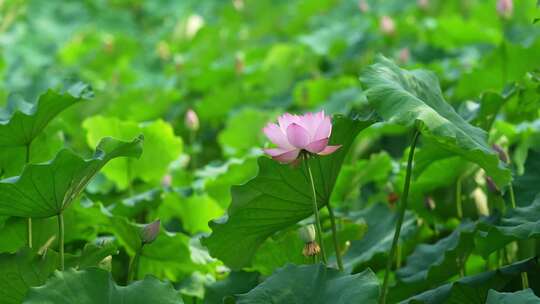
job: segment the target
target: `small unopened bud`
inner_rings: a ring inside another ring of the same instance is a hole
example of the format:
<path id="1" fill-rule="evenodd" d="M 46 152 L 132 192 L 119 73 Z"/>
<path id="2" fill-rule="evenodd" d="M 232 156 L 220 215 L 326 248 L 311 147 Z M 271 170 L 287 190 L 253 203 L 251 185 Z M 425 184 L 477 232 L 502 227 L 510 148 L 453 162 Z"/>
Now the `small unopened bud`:
<path id="1" fill-rule="evenodd" d="M 487 176 L 485 177 L 486 181 L 486 185 L 488 190 L 493 193 L 499 194 L 500 192 L 499 188 L 498 187 L 490 176 Z"/>
<path id="2" fill-rule="evenodd" d="M 159 233 L 160 229 L 160 221 L 159 219 L 147 225 L 141 230 L 141 232 L 140 237 L 143 244 L 149 244 L 153 242 L 157 237 Z"/>
<path id="3" fill-rule="evenodd" d="M 367 13 L 369 10 L 369 5 L 366 0 L 359 0 L 358 2 L 358 6 L 361 12 L 363 13 Z"/>
<path id="4" fill-rule="evenodd" d="M 496 7 L 497 9 L 498 14 L 503 18 L 508 19 L 512 16 L 513 12 L 513 1 L 511 0 L 498 0 Z"/>
<path id="5" fill-rule="evenodd" d="M 432 211 L 436 208 L 436 205 L 434 199 L 430 196 L 429 196 L 424 199 L 424 205 L 427 210 Z"/>
<path id="6" fill-rule="evenodd" d="M 199 128 L 199 119 L 195 111 L 189 108 L 185 115 L 185 125 L 189 130 L 193 131 L 197 131 Z"/>
<path id="7" fill-rule="evenodd" d="M 166 174 L 162 179 L 161 183 L 162 187 L 168 188 L 169 187 L 172 185 L 172 176 L 170 174 Z"/>
<path id="8" fill-rule="evenodd" d="M 399 55 L 398 55 L 400 63 L 407 63 L 409 61 L 410 57 L 410 51 L 408 47 L 405 47 L 399 51 Z"/>
<path id="9" fill-rule="evenodd" d="M 508 155 L 502 147 L 496 144 L 493 144 L 492 147 L 498 154 L 500 160 L 507 164 L 509 163 L 509 159 Z"/>
<path id="10" fill-rule="evenodd" d="M 239 75 L 243 74 L 244 70 L 245 64 L 244 54 L 242 52 L 238 52 L 235 57 L 235 70 L 237 75 Z"/>
<path id="11" fill-rule="evenodd" d="M 307 243 L 306 243 L 303 249 L 302 254 L 307 257 L 312 256 L 314 256 L 320 253 L 320 247 L 316 241 L 311 242 Z"/>
<path id="12" fill-rule="evenodd" d="M 395 24 L 394 20 L 390 17 L 385 15 L 386 16 L 382 16 L 380 20 L 380 29 L 383 34 L 388 35 L 393 35 L 395 32 Z"/>
<path id="13" fill-rule="evenodd" d="M 429 0 L 417 0 L 417 3 L 418 7 L 422 9 L 422 10 L 426 10 L 429 6 Z"/>
<path id="14" fill-rule="evenodd" d="M 315 227 L 313 224 L 309 224 L 309 225 L 304 226 L 299 229 L 299 235 L 302 240 L 306 243 L 314 242 L 316 238 L 316 232 Z"/>

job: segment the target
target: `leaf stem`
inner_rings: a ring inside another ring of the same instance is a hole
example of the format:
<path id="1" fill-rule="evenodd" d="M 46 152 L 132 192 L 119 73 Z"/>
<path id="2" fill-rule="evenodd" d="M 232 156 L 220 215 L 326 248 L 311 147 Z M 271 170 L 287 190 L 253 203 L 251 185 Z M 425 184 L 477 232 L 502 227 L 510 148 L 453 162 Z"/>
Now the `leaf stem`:
<path id="1" fill-rule="evenodd" d="M 60 264 L 60 270 L 63 271 L 64 269 L 64 223 L 63 214 L 61 211 L 58 215 L 58 230 L 59 238 L 58 240 Z"/>
<path id="2" fill-rule="evenodd" d="M 456 194 L 455 192 L 456 199 L 456 205 L 457 215 L 459 219 L 462 219 L 463 217 L 462 200 L 462 179 L 463 178 L 459 177 L 456 182 Z"/>
<path id="3" fill-rule="evenodd" d="M 132 282 L 135 278 L 139 262 L 140 257 L 142 250 L 143 245 L 142 244 L 136 252 L 134 256 L 131 260 L 129 264 L 128 273 L 127 283 L 128 283 Z"/>
<path id="4" fill-rule="evenodd" d="M 321 256 L 324 264 L 327 264 L 327 260 L 323 241 L 322 230 L 319 213 L 317 201 L 317 196 L 313 177 L 311 169 L 309 163 L 307 155 L 304 155 L 304 162 L 307 169 L 311 185 L 313 198 L 313 210 L 315 218 L 315 225 L 318 237 L 319 244 L 321 249 Z"/>
<path id="5" fill-rule="evenodd" d="M 512 208 L 516 208 L 515 194 L 514 191 L 513 186 L 511 181 L 509 184 L 510 199 Z"/>
<path id="6" fill-rule="evenodd" d="M 32 242 L 33 244 L 32 237 L 32 218 L 30 217 L 28 218 L 27 219 L 27 237 L 28 247 L 31 248 L 32 248 Z M 29 143 L 25 145 L 25 164 L 26 166 L 29 162 L 30 158 L 30 144 L 32 143 Z"/>
<path id="7" fill-rule="evenodd" d="M 415 149 L 420 132 L 416 130 L 412 140 L 408 158 L 405 181 L 404 185 L 404 189 L 400 206 L 396 225 L 390 253 L 388 259 L 385 272 L 382 290 L 379 301 L 380 304 L 385 304 L 388 288 L 389 280 L 389 276 L 392 265 L 395 255 L 399 239 L 400 232 L 404 217 L 407 206 L 412 170 Z"/>
<path id="8" fill-rule="evenodd" d="M 329 203 L 328 202 L 327 207 L 328 211 L 331 222 L 332 232 L 334 247 L 338 269 L 341 271 L 345 270 L 344 269 L 342 260 L 341 253 L 337 236 L 337 231 L 335 218 L 333 210 Z"/>

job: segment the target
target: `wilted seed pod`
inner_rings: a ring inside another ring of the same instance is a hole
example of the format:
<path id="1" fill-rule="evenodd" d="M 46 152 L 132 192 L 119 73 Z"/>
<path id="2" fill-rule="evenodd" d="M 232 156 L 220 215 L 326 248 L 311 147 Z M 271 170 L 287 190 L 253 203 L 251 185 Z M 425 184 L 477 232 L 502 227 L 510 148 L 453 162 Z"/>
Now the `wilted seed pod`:
<path id="1" fill-rule="evenodd" d="M 189 130 L 193 131 L 197 131 L 199 128 L 199 119 L 195 111 L 189 108 L 185 115 L 185 125 Z"/>
<path id="2" fill-rule="evenodd" d="M 153 242 L 157 237 L 159 233 L 160 229 L 160 221 L 159 219 L 147 225 L 141 230 L 141 232 L 140 237 L 143 244 L 149 244 Z"/>
<path id="3" fill-rule="evenodd" d="M 313 256 L 317 255 L 320 251 L 320 247 L 316 241 L 316 232 L 315 227 L 313 224 L 309 224 L 311 225 L 304 226 L 299 229 L 299 234 L 300 238 L 304 241 L 305 245 L 302 252 L 304 256 L 308 257 L 309 256 Z"/>
<path id="4" fill-rule="evenodd" d="M 392 205 L 392 208 L 399 199 L 399 196 L 394 192 L 390 192 L 387 196 L 387 200 L 391 207 Z"/>
<path id="5" fill-rule="evenodd" d="M 434 210 L 436 207 L 436 206 L 435 202 L 431 196 L 426 196 L 424 200 L 424 204 L 425 208 L 429 210 L 430 211 Z"/>
<path id="6" fill-rule="evenodd" d="M 309 225 L 304 226 L 299 229 L 299 234 L 300 238 L 305 242 L 303 243 L 309 243 L 315 241 L 316 237 L 316 232 L 315 227 L 313 224 L 309 224 Z"/>
<path id="7" fill-rule="evenodd" d="M 509 159 L 508 155 L 502 147 L 496 144 L 493 144 L 492 147 L 498 154 L 500 160 L 507 164 L 509 163 Z"/>

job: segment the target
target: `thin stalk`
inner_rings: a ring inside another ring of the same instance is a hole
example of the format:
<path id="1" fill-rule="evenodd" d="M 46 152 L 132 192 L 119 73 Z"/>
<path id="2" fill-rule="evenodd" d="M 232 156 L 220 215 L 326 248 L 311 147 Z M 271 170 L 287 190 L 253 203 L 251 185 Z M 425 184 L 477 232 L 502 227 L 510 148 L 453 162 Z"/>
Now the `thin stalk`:
<path id="1" fill-rule="evenodd" d="M 58 230 L 59 238 L 58 240 L 60 264 L 60 270 L 63 271 L 64 269 L 64 223 L 63 214 L 59 212 L 58 217 Z"/>
<path id="2" fill-rule="evenodd" d="M 27 218 L 27 237 L 28 247 L 31 248 L 32 248 L 32 242 L 33 244 L 32 237 L 32 218 L 28 217 L 30 218 Z M 25 161 L 25 165 L 29 163 L 30 157 L 30 143 L 28 143 L 25 147 L 26 152 Z"/>
<path id="3" fill-rule="evenodd" d="M 461 202 L 462 194 L 462 180 L 460 176 L 457 180 L 456 185 L 456 194 L 455 192 L 456 200 L 456 205 L 457 215 L 459 219 L 462 219 L 463 217 L 462 200 Z"/>
<path id="4" fill-rule="evenodd" d="M 512 208 L 516 208 L 516 204 L 514 191 L 513 186 L 511 181 L 509 184 L 510 199 Z"/>
<path id="5" fill-rule="evenodd" d="M 401 266 L 402 260 L 401 262 L 402 251 L 402 247 L 398 242 L 396 250 L 396 268 L 398 268 L 398 270 Z"/>
<path id="6" fill-rule="evenodd" d="M 319 213 L 317 201 L 317 196 L 313 177 L 311 169 L 308 160 L 307 156 L 304 156 L 304 162 L 307 169 L 311 185 L 313 197 L 313 213 L 314 211 L 316 225 L 315 225 L 320 247 L 321 249 L 321 256 L 324 264 L 327 264 L 327 260 L 323 241 L 322 230 Z"/>
<path id="7" fill-rule="evenodd" d="M 412 172 L 412 168 L 414 156 L 415 149 L 420 132 L 417 130 L 414 135 L 412 140 L 411 147 L 409 153 L 405 180 L 404 189 L 400 206 L 391 249 L 388 259 L 383 283 L 382 292 L 379 301 L 380 304 L 385 304 L 388 288 L 389 280 L 389 276 L 393 261 L 395 256 L 401 228 L 404 218 L 405 213 L 407 206 L 408 197 Z"/>
<path id="8" fill-rule="evenodd" d="M 524 290 L 529 288 L 529 283 L 528 276 L 527 272 L 522 272 L 521 274 L 522 286 Z"/>
<path id="9" fill-rule="evenodd" d="M 327 209 L 328 209 L 331 222 L 332 229 L 332 233 L 336 258 L 337 263 L 339 271 L 343 271 L 344 269 L 342 260 L 341 253 L 337 236 L 337 231 L 335 218 L 333 210 L 329 202 L 327 205 Z"/>
<path id="10" fill-rule="evenodd" d="M 137 270 L 139 262 L 140 256 L 142 249 L 142 245 L 136 252 L 134 256 L 131 260 L 129 264 L 128 272 L 128 276 L 127 283 L 129 283 L 134 280 Z"/>

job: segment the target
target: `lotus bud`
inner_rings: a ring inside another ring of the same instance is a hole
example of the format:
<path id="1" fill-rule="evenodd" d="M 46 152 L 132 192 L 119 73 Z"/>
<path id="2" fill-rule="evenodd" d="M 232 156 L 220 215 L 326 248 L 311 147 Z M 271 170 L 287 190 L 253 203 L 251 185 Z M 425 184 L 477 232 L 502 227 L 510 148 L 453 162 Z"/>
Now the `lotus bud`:
<path id="1" fill-rule="evenodd" d="M 161 183 L 162 187 L 168 188 L 169 187 L 172 185 L 172 175 L 168 174 L 166 174 L 162 179 Z"/>
<path id="2" fill-rule="evenodd" d="M 204 20 L 200 15 L 194 14 L 189 16 L 187 20 L 186 31 L 186 36 L 189 38 L 193 38 L 197 33 L 204 25 Z"/>
<path id="3" fill-rule="evenodd" d="M 407 63 L 409 61 L 410 57 L 410 51 L 408 47 L 407 47 L 400 49 L 399 53 L 398 58 L 399 56 L 399 61 L 402 63 Z"/>
<path id="4" fill-rule="evenodd" d="M 502 147 L 496 144 L 493 144 L 492 147 L 498 154 L 500 160 L 507 164 L 509 163 L 509 159 L 508 155 Z"/>
<path id="5" fill-rule="evenodd" d="M 149 244 L 153 242 L 157 237 L 159 233 L 160 229 L 160 221 L 159 219 L 147 225 L 141 230 L 140 238 L 141 237 L 142 244 Z"/>
<path id="6" fill-rule="evenodd" d="M 427 10 L 427 9 L 429 6 L 429 0 L 417 0 L 417 3 L 418 7 L 422 9 L 423 10 Z"/>
<path id="7" fill-rule="evenodd" d="M 189 130 L 193 131 L 197 131 L 199 128 L 199 119 L 195 111 L 189 108 L 185 115 L 185 125 Z"/>
<path id="8" fill-rule="evenodd" d="M 499 15 L 500 16 L 503 18 L 508 19 L 512 16 L 513 12 L 513 1 L 511 0 L 498 0 L 496 8 Z"/>
<path id="9" fill-rule="evenodd" d="M 434 200 L 431 196 L 427 196 L 424 200 L 424 205 L 427 210 L 432 211 L 436 208 L 436 205 Z"/>
<path id="10" fill-rule="evenodd" d="M 306 243 L 314 242 L 316 238 L 316 232 L 315 227 L 313 224 L 309 224 L 309 225 L 304 226 L 299 229 L 299 235 L 302 240 Z"/>
<path id="11" fill-rule="evenodd" d="M 488 190 L 493 193 L 500 194 L 500 191 L 498 187 L 490 176 L 487 176 L 485 177 L 486 181 L 486 185 Z"/>
<path id="12" fill-rule="evenodd" d="M 363 13 L 367 13 L 369 10 L 369 5 L 366 0 L 359 0 L 358 2 L 358 6 L 361 12 Z"/>
<path id="13" fill-rule="evenodd" d="M 113 256 L 109 255 L 102 260 L 98 263 L 98 267 L 105 270 L 110 272 L 112 269 L 112 257 Z"/>
<path id="14" fill-rule="evenodd" d="M 380 29 L 382 33 L 389 36 L 394 34 L 395 32 L 395 24 L 394 20 L 390 17 L 385 15 L 386 16 L 382 16 L 380 20 Z"/>
<path id="15" fill-rule="evenodd" d="M 235 56 L 235 70 L 237 75 L 239 75 L 243 74 L 245 66 L 245 62 L 244 55 L 242 52 L 238 52 Z"/>

